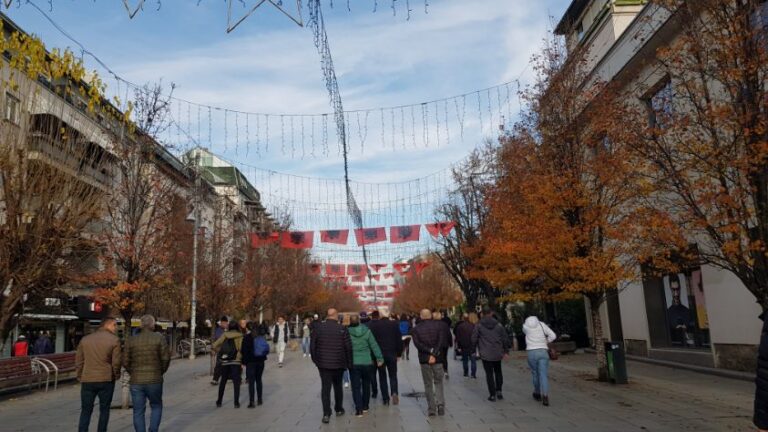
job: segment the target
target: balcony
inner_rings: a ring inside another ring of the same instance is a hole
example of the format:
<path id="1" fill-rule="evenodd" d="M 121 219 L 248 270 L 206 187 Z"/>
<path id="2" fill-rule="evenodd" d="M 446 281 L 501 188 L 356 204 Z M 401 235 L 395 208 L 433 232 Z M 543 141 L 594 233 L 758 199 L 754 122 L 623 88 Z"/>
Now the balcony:
<path id="1" fill-rule="evenodd" d="M 84 182 L 103 190 L 111 186 L 113 178 L 114 159 L 94 143 L 86 142 L 77 142 L 74 146 L 85 149 L 79 154 L 75 154 L 68 144 L 64 144 L 61 140 L 55 139 L 45 132 L 31 131 L 28 137 L 28 157 L 45 163 L 57 169 L 62 170 Z"/>

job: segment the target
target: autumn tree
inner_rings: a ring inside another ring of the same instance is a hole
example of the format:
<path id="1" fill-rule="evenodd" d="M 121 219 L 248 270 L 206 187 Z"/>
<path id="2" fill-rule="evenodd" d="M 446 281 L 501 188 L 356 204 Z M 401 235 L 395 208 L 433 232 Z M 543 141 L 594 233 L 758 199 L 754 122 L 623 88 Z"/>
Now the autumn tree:
<path id="1" fill-rule="evenodd" d="M 393 312 L 414 314 L 425 308 L 434 309 L 442 309 L 457 306 L 463 301 L 463 295 L 454 278 L 442 265 L 435 265 L 437 260 L 433 258 L 430 265 L 417 274 L 415 271 L 411 271 L 405 282 L 399 295 L 395 300 L 393 306 Z"/>
<path id="2" fill-rule="evenodd" d="M 93 245 L 94 222 L 100 218 L 102 201 L 110 168 L 110 159 L 98 130 L 86 117 L 102 111 L 101 85 L 96 74 L 87 79 L 83 65 L 71 52 L 47 51 L 38 39 L 17 33 L 0 32 L 0 49 L 5 55 L 0 62 L 0 95 L 4 95 L 4 117 L 0 122 L 0 291 L 0 339 L 6 341 L 13 325 L 12 320 L 21 310 L 23 299 L 27 296 L 43 297 L 60 287 L 68 285 L 89 260 Z M 77 131 L 64 123 L 61 119 L 82 116 L 84 126 Z M 82 113 L 72 113 L 73 108 L 64 98 L 82 105 Z"/>
<path id="3" fill-rule="evenodd" d="M 120 313 L 128 327 L 133 316 L 143 311 L 146 291 L 154 287 L 165 286 L 170 283 L 168 267 L 173 253 L 173 245 L 168 234 L 173 216 L 173 202 L 178 193 L 178 183 L 160 169 L 161 163 L 158 156 L 159 143 L 156 139 L 169 125 L 169 96 L 164 96 L 162 85 L 145 85 L 135 90 L 133 105 L 133 120 L 121 125 L 115 133 L 115 151 L 118 157 L 117 175 L 107 200 L 107 218 L 102 240 L 105 246 L 105 270 L 98 281 L 102 287 L 95 292 L 95 296 Z"/>
<path id="4" fill-rule="evenodd" d="M 583 87 L 585 75 L 582 58 L 576 55 L 566 60 L 564 47 L 557 41 L 551 41 L 535 61 L 538 77 L 536 84 L 522 95 L 529 105 L 520 122 L 511 134 L 503 139 L 499 156 L 500 174 L 488 197 L 489 219 L 481 234 L 485 253 L 478 262 L 478 270 L 494 284 L 509 290 L 509 299 L 554 301 L 582 297 L 587 298 L 590 308 L 599 379 L 607 379 L 600 308 L 608 296 L 617 295 L 618 290 L 638 277 L 638 244 L 630 229 L 634 221 L 631 214 L 641 198 L 642 189 L 635 171 L 637 165 L 628 149 L 626 129 L 619 127 L 625 113 L 615 92 L 606 86 Z"/>

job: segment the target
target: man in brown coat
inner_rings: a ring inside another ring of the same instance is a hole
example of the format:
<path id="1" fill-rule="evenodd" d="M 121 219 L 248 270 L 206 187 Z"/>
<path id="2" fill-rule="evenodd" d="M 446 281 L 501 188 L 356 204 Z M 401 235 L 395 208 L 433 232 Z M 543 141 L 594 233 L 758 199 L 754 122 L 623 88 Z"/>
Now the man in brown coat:
<path id="1" fill-rule="evenodd" d="M 120 342 L 116 334 L 116 321 L 112 318 L 107 318 L 102 321 L 99 330 L 83 338 L 78 346 L 76 356 L 76 375 L 81 384 L 81 413 L 79 423 L 79 432 L 88 432 L 89 427 L 96 397 L 99 398 L 99 410 L 98 432 L 105 432 L 109 421 L 110 407 L 114 391 L 115 381 L 120 376 L 121 366 L 121 353 Z"/>
<path id="2" fill-rule="evenodd" d="M 150 315 L 144 315 L 141 319 L 141 332 L 127 340 L 125 348 L 125 367 L 130 375 L 130 389 L 133 405 L 133 422 L 135 431 L 146 431 L 146 421 L 145 417 L 146 401 L 149 400 L 151 411 L 149 432 L 155 432 L 159 430 L 162 414 L 163 375 L 168 369 L 170 362 L 170 352 L 165 337 L 155 331 L 155 318 Z"/>

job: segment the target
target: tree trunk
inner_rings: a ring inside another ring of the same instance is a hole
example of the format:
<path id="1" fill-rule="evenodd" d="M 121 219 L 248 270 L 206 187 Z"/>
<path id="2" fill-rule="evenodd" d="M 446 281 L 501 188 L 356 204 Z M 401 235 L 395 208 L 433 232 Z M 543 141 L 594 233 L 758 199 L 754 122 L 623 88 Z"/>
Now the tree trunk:
<path id="1" fill-rule="evenodd" d="M 588 296 L 590 304 L 590 308 L 593 331 L 593 341 L 595 345 L 598 380 L 602 382 L 608 381 L 608 371 L 605 353 L 604 338 L 602 322 L 600 314 L 600 307 L 603 302 L 603 297 L 601 295 Z"/>

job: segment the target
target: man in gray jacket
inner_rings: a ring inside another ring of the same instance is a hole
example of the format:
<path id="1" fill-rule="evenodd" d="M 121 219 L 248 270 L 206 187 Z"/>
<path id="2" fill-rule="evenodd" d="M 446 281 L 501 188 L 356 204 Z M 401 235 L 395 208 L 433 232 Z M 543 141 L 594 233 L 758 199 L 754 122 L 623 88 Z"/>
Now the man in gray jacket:
<path id="1" fill-rule="evenodd" d="M 494 401 L 503 399 L 502 390 L 503 378 L 501 364 L 501 360 L 507 357 L 511 344 L 506 331 L 500 323 L 493 316 L 493 311 L 486 305 L 483 309 L 483 317 L 475 327 L 472 337 L 472 346 L 476 348 L 483 363 L 489 392 L 489 401 Z"/>

